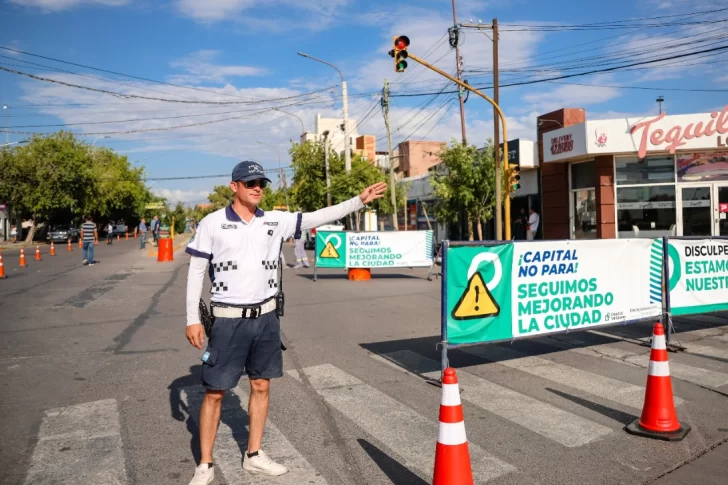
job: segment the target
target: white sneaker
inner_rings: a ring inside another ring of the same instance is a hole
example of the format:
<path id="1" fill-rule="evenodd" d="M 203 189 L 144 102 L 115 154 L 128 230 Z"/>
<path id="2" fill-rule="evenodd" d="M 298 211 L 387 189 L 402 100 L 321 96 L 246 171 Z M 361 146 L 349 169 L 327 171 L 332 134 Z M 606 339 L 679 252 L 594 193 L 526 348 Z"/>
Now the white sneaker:
<path id="1" fill-rule="evenodd" d="M 254 473 L 260 473 L 273 476 L 281 475 L 287 473 L 287 468 L 271 460 L 262 450 L 258 450 L 257 455 L 249 458 L 247 453 L 244 453 L 243 463 L 242 466 L 244 470 Z"/>
<path id="2" fill-rule="evenodd" d="M 214 479 L 214 467 L 207 463 L 203 463 L 196 467 L 194 475 L 192 479 L 189 483 L 189 485 L 207 485 L 211 483 Z"/>

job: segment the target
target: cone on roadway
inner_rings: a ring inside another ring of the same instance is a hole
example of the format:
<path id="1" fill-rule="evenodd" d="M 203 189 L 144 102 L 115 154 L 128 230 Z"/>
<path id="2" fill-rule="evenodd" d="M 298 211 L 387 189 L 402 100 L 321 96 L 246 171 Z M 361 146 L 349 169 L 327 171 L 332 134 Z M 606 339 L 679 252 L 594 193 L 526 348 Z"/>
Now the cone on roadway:
<path id="1" fill-rule="evenodd" d="M 117 234 L 117 241 L 121 240 L 120 239 L 120 234 Z"/>
<path id="2" fill-rule="evenodd" d="M 41 257 L 39 245 L 37 245 L 35 253 L 35 257 L 34 260 L 37 261 L 41 261 L 42 259 Z"/>
<path id="3" fill-rule="evenodd" d="M 71 241 L 69 238 L 68 243 L 67 250 L 70 251 L 72 251 L 72 246 Z"/>
<path id="4" fill-rule="evenodd" d="M 22 267 L 27 267 L 27 265 L 25 259 L 24 249 L 22 247 L 20 251 L 20 255 L 19 266 Z"/>
<path id="5" fill-rule="evenodd" d="M 670 441 L 680 441 L 687 435 L 691 428 L 688 424 L 682 425 L 678 420 L 674 404 L 664 328 L 662 323 L 656 323 L 653 332 L 652 342 L 644 404 L 641 417 L 631 423 L 625 428 L 628 433 L 644 437 Z"/>
<path id="6" fill-rule="evenodd" d="M 464 423 L 464 419 L 457 377 L 454 369 L 449 367 L 444 370 L 442 381 L 442 394 L 439 418 L 439 430 L 436 451 L 434 470 L 433 485 L 470 485 L 474 484 Z"/>
<path id="7" fill-rule="evenodd" d="M 5 273 L 3 261 L 1 252 L 0 254 L 0 279 L 6 279 L 7 277 Z"/>
<path id="8" fill-rule="evenodd" d="M 83 247 L 83 242 L 81 238 L 79 238 L 78 245 L 78 246 L 81 250 Z"/>
<path id="9" fill-rule="evenodd" d="M 125 234 L 125 240 L 128 240 L 129 239 L 128 230 Z"/>
<path id="10" fill-rule="evenodd" d="M 56 255 L 55 248 L 53 241 L 51 241 L 50 250 L 49 254 L 52 256 L 54 256 Z"/>

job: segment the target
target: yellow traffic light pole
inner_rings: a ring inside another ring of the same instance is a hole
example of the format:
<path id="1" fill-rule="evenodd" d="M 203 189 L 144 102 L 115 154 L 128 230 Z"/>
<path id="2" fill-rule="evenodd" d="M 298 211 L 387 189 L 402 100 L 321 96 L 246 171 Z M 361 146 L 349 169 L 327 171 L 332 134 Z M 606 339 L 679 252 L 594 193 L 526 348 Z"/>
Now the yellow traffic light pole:
<path id="1" fill-rule="evenodd" d="M 485 94 L 434 66 L 408 52 L 407 57 L 436 72 L 462 87 L 480 96 L 493 105 L 499 115 L 503 128 L 503 160 L 501 164 L 502 168 L 502 176 L 501 180 L 508 183 L 507 173 L 508 161 L 507 123 L 503 112 L 495 101 Z M 504 204 L 505 220 L 505 240 L 511 240 L 510 207 L 510 187 L 507 187 Z M 497 153 L 498 146 L 494 148 L 494 153 Z M 496 213 L 496 217 L 500 218 L 501 214 Z M 500 235 L 496 235 L 497 239 L 500 239 Z"/>

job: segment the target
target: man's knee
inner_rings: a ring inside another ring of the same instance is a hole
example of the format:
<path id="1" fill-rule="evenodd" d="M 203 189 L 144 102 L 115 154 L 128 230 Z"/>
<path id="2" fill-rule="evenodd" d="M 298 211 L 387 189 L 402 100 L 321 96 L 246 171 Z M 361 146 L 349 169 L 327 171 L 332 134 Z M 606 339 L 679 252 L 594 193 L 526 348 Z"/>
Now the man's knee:
<path id="1" fill-rule="evenodd" d="M 268 394 L 270 385 L 270 379 L 250 379 L 250 384 L 252 393 L 257 394 Z"/>
<path id="2" fill-rule="evenodd" d="M 210 404 L 216 405 L 220 405 L 225 395 L 226 391 L 210 390 L 206 390 L 205 395 L 205 400 Z"/>

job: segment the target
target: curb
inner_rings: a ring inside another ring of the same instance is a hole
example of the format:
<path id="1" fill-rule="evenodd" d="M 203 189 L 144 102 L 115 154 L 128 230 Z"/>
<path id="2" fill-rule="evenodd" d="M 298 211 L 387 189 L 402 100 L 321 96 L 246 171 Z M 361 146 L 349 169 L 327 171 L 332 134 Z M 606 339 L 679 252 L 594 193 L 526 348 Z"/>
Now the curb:
<path id="1" fill-rule="evenodd" d="M 179 234 L 175 239 L 176 242 L 173 246 L 173 253 L 177 251 L 181 248 L 187 245 L 192 237 L 192 234 L 186 234 L 180 238 Z M 147 252 L 147 256 L 156 258 L 158 252 L 156 247 L 152 246 Z"/>

